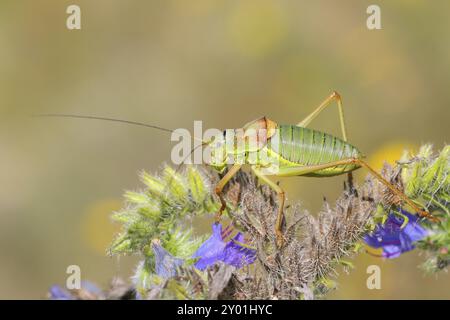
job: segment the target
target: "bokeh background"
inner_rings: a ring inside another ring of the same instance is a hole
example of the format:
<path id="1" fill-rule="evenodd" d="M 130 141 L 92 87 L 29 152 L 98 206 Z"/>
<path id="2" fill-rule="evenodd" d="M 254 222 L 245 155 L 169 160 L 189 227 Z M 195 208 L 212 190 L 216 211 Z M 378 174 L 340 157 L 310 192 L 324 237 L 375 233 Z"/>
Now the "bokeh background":
<path id="1" fill-rule="evenodd" d="M 234 128 L 263 115 L 282 123 L 297 123 L 335 89 L 343 95 L 350 141 L 366 154 L 374 165 L 380 167 L 383 159 L 392 160 L 399 157 L 404 148 L 414 148 L 429 142 L 440 148 L 448 141 L 450 108 L 450 19 L 450 2 L 418 0 L 376 1 L 381 8 L 382 30 L 369 31 L 366 27 L 366 9 L 373 1 L 194 0 L 139 1 L 107 0 L 1 0 L 0 8 L 0 298 L 43 298 L 51 283 L 65 284 L 67 265 L 75 264 L 81 267 L 82 277 L 105 287 L 113 276 L 130 277 L 137 257 L 110 258 L 104 253 L 117 227 L 110 222 L 108 214 L 121 207 L 123 190 L 140 188 L 137 173 L 143 169 L 154 172 L 170 160 L 171 142 L 166 134 L 139 127 L 85 120 L 29 118 L 31 114 L 52 112 L 97 115 L 144 121 L 171 128 L 192 128 L 194 120 L 204 120 L 204 128 Z M 340 272 L 338 289 L 328 297 L 337 299 L 420 298 L 450 298 L 450 276 L 444 272 L 435 276 L 424 276 L 417 266 L 422 260 L 418 252 L 411 252 L 395 260 L 386 261 L 364 254 L 355 259 L 356 268 L 350 275 Z M 343 176 L 326 179 L 298 178 L 280 179 L 290 202 L 301 200 L 308 209 L 318 210 L 325 195 L 332 202 L 342 188 Z M 336 108 L 330 108 L 312 123 L 312 127 L 340 135 Z M 66 28 L 66 7 L 71 4 L 80 5 L 82 13 L 82 30 L 71 31 Z M 366 267 L 376 263 L 382 268 L 382 290 L 366 289 Z"/>

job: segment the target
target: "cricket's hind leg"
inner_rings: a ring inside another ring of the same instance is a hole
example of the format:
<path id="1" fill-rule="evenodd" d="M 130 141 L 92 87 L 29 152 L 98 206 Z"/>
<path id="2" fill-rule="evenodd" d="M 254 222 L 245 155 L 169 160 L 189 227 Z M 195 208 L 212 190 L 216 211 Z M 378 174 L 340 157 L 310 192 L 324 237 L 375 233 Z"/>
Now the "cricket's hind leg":
<path id="1" fill-rule="evenodd" d="M 432 215 L 428 212 L 418 207 L 409 197 L 405 195 L 405 193 L 401 191 L 385 179 L 376 171 L 372 168 L 364 161 L 360 159 L 355 159 L 356 163 L 362 167 L 366 168 L 374 177 L 382 183 L 394 193 L 398 197 L 403 200 L 419 214 L 419 216 L 426 218 L 434 222 L 439 222 L 440 220 L 436 217 Z"/>
<path id="2" fill-rule="evenodd" d="M 338 92 L 334 91 L 316 108 L 316 109 L 303 120 L 296 125 L 302 127 L 307 127 L 311 121 L 315 119 L 323 110 L 330 106 L 333 101 L 336 101 L 338 109 L 339 114 L 339 118 L 342 135 L 343 140 L 347 142 L 347 131 L 345 123 L 345 119 L 343 107 L 342 98 Z M 347 180 L 349 189 L 352 193 L 355 191 L 353 187 L 353 176 L 350 171 L 347 175 Z"/>
<path id="3" fill-rule="evenodd" d="M 397 196 L 404 201 L 416 211 L 420 216 L 428 219 L 435 222 L 439 222 L 439 219 L 435 217 L 426 211 L 420 208 L 407 196 L 400 190 L 396 187 L 390 183 L 364 161 L 358 158 L 347 158 L 340 160 L 318 165 L 307 166 L 303 166 L 284 168 L 280 170 L 279 174 L 289 176 L 295 175 L 300 176 L 304 175 L 321 170 L 338 166 L 346 165 L 351 164 L 355 164 L 368 170 L 370 174 L 383 184 L 389 189 Z"/>
<path id="4" fill-rule="evenodd" d="M 313 120 L 327 107 L 332 103 L 330 102 L 336 101 L 338 107 L 340 124 L 343 138 L 344 141 L 347 141 L 347 133 L 345 124 L 345 120 L 343 108 L 341 95 L 335 91 L 333 91 L 316 109 L 303 120 L 296 125 L 302 127 L 307 127 L 309 123 Z"/>

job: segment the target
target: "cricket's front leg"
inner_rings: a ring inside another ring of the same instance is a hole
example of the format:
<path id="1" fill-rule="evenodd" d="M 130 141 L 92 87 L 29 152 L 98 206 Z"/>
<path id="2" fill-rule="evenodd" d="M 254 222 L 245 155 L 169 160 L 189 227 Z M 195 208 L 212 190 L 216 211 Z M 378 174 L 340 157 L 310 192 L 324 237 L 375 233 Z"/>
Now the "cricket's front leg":
<path id="1" fill-rule="evenodd" d="M 284 238 L 282 229 L 284 217 L 283 211 L 284 207 L 285 199 L 285 193 L 283 189 L 278 185 L 272 181 L 266 176 L 257 168 L 255 166 L 251 166 L 252 170 L 256 176 L 264 182 L 268 184 L 277 194 L 278 198 L 278 203 L 277 216 L 275 224 L 275 231 L 277 246 L 280 248 L 284 246 L 285 242 L 285 238 Z"/>
<path id="2" fill-rule="evenodd" d="M 240 169 L 242 165 L 236 164 L 230 168 L 230 169 L 222 178 L 217 184 L 215 188 L 215 192 L 217 196 L 218 196 L 221 203 L 221 208 L 220 206 L 219 210 L 216 215 L 216 222 L 219 223 L 224 210 L 225 210 L 226 206 L 226 202 L 223 196 L 222 190 L 229 181 Z"/>

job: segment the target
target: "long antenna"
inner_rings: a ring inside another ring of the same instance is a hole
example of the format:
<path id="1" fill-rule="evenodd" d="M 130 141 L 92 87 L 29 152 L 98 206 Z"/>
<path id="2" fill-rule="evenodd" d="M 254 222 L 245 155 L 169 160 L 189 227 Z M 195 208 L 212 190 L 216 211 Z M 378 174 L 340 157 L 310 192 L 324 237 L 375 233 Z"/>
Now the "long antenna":
<path id="1" fill-rule="evenodd" d="M 112 122 L 116 122 L 134 125 L 146 127 L 155 129 L 170 133 L 176 133 L 174 130 L 158 126 L 140 122 L 135 121 L 125 120 L 114 118 L 95 116 L 84 115 L 64 114 L 38 114 L 32 116 L 37 117 L 46 117 L 69 118 L 73 118 L 95 120 L 108 121 Z M 180 171 L 181 167 L 197 148 L 201 147 L 208 144 L 214 140 L 207 141 L 207 142 L 195 137 L 192 139 L 197 140 L 203 142 L 199 145 L 195 146 L 176 168 L 175 173 L 177 173 Z M 172 178 L 165 187 L 164 195 L 168 189 L 168 188 L 172 182 L 173 178 Z"/>
<path id="2" fill-rule="evenodd" d="M 69 118 L 75 118 L 84 119 L 99 120 L 116 122 L 129 124 L 147 127 L 171 133 L 175 132 L 174 131 L 174 130 L 140 122 L 125 120 L 113 118 L 104 117 L 92 116 L 83 115 L 63 114 L 36 114 L 38 115 L 34 115 L 34 117 L 48 117 Z"/>
<path id="3" fill-rule="evenodd" d="M 134 121 L 106 117 L 94 116 L 85 115 L 65 114 L 37 114 L 32 117 L 45 117 L 68 118 L 75 118 L 82 119 L 97 120 L 115 122 L 128 124 L 146 127 L 151 128 L 170 133 L 176 133 L 175 130 L 162 127 L 146 123 Z M 200 141 L 203 143 L 205 142 L 203 140 L 196 137 L 191 137 L 195 140 Z"/>

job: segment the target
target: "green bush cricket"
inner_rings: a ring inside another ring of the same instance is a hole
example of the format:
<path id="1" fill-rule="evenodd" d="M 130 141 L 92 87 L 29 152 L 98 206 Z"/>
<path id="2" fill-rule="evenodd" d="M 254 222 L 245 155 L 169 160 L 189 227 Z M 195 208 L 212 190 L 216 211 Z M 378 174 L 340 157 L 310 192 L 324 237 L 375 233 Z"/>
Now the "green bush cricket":
<path id="1" fill-rule="evenodd" d="M 364 156 L 359 150 L 348 142 L 341 96 L 337 92 L 333 92 L 310 114 L 306 118 L 294 125 L 280 125 L 265 117 L 252 121 L 239 130 L 243 132 L 239 139 L 243 139 L 243 143 L 230 149 L 224 142 L 213 138 L 209 141 L 202 141 L 202 146 L 208 145 L 214 154 L 223 155 L 220 159 L 208 164 L 218 171 L 223 172 L 228 166 L 228 157 L 241 155 L 243 160 L 232 165 L 215 187 L 215 192 L 220 200 L 221 206 L 216 215 L 216 221 L 219 222 L 226 207 L 226 202 L 223 195 L 223 189 L 233 176 L 245 165 L 249 165 L 253 173 L 277 193 L 278 197 L 278 205 L 275 229 L 277 237 L 277 245 L 281 247 L 284 243 L 282 228 L 283 224 L 283 211 L 285 200 L 285 192 L 280 186 L 268 178 L 270 175 L 279 176 L 298 176 L 327 177 L 346 174 L 363 167 L 394 194 L 415 210 L 421 217 L 425 217 L 433 221 L 438 221 L 438 219 L 419 207 L 400 190 L 385 179 L 363 160 Z M 333 102 L 336 102 L 338 108 L 342 139 L 326 133 L 308 128 L 309 124 L 325 109 Z M 173 133 L 173 130 L 138 122 L 103 117 L 55 114 L 48 114 L 40 116 L 68 117 L 113 121 L 149 127 Z M 248 138 L 256 133 L 257 145 L 248 143 Z M 248 162 L 248 159 L 262 159 L 261 153 L 264 153 L 265 159 L 264 163 L 257 161 Z"/>

